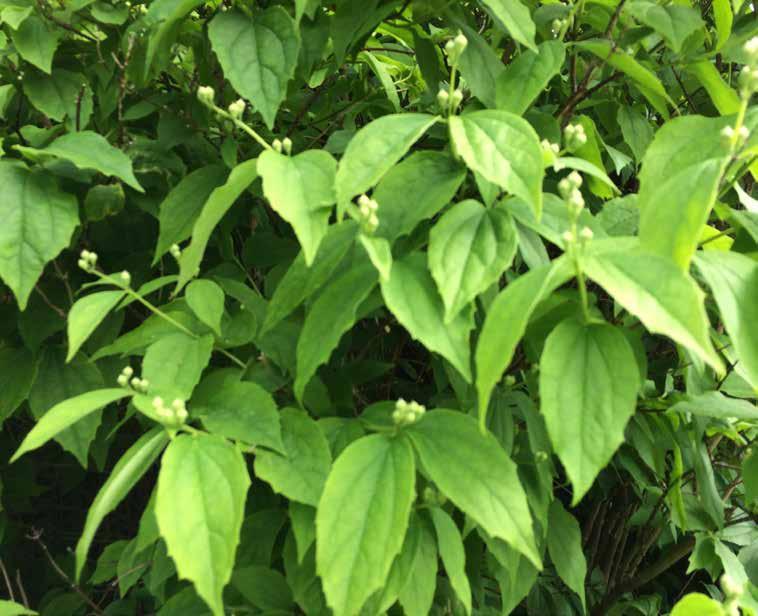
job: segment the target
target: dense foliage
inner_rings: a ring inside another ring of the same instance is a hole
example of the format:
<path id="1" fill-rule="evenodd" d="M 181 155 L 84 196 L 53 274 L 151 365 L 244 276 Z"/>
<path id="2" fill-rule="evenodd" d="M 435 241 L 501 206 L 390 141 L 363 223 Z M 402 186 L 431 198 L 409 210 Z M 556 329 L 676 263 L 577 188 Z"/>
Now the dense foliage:
<path id="1" fill-rule="evenodd" d="M 0 452 L 0 584 L 2 616 L 295 614 L 347 616 L 453 614 L 756 616 L 758 604 L 758 202 L 750 195 L 758 168 L 758 111 L 748 104 L 758 85 L 758 10 L 744 0 L 470 0 L 112 0 L 0 0 Z"/>

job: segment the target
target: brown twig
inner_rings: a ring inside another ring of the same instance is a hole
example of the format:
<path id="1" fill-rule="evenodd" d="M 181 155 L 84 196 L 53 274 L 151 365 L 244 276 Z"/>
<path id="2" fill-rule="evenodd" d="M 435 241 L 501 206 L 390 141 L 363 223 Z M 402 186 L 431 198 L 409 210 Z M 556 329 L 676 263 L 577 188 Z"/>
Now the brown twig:
<path id="1" fill-rule="evenodd" d="M 20 570 L 16 569 L 16 582 L 21 596 L 22 602 L 25 608 L 30 609 L 30 604 L 23 584 Z"/>
<path id="2" fill-rule="evenodd" d="M 15 601 L 15 597 L 13 589 L 11 582 L 2 558 L 0 558 L 0 569 L 2 573 L 9 595 L 10 601 Z"/>
<path id="3" fill-rule="evenodd" d="M 66 319 L 66 315 L 65 311 L 53 303 L 44 292 L 39 285 L 35 285 L 35 289 L 42 298 L 45 304 L 55 312 L 65 321 Z"/>

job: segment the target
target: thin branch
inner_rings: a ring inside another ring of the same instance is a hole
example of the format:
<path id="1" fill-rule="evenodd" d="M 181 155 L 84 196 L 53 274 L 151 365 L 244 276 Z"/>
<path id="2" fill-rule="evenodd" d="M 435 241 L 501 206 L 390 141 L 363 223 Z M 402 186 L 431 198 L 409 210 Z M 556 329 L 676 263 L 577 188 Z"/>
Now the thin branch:
<path id="1" fill-rule="evenodd" d="M 2 573 L 9 595 L 10 601 L 15 601 L 15 597 L 12 585 L 8 574 L 6 568 L 2 559 L 0 557 L 0 569 Z"/>
<path id="2" fill-rule="evenodd" d="M 25 608 L 30 609 L 30 604 L 23 584 L 20 570 L 16 569 L 16 582 L 21 596 L 22 602 Z"/>

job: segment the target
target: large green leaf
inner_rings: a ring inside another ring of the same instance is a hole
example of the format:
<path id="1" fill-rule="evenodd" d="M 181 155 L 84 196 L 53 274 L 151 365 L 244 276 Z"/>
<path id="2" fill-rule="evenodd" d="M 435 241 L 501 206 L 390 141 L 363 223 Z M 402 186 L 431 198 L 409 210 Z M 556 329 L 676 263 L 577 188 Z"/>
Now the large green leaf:
<path id="1" fill-rule="evenodd" d="M 429 268 L 445 305 L 445 322 L 449 323 L 474 299 L 499 279 L 501 275 L 510 265 L 516 253 L 518 238 L 514 222 L 507 210 L 501 206 L 486 209 L 479 201 L 467 200 L 455 205 L 442 216 L 430 232 L 428 256 Z"/>
<path id="2" fill-rule="evenodd" d="M 31 171 L 21 164 L 5 160 L 0 162 L 0 184 L 3 188 L 0 203 L 0 278 L 11 288 L 21 309 L 25 308 L 31 293 L 47 262 L 57 256 L 60 251 L 68 245 L 71 236 L 79 221 L 77 200 L 74 196 L 61 191 L 53 178 L 42 171 Z"/>
<path id="3" fill-rule="evenodd" d="M 587 564 L 582 548 L 582 533 L 578 522 L 564 507 L 562 503 L 556 499 L 550 504 L 547 540 L 547 550 L 559 575 L 569 588 L 579 595 L 584 610 L 586 611 L 586 603 L 584 582 L 587 574 Z"/>
<path id="4" fill-rule="evenodd" d="M 731 398 L 717 391 L 710 391 L 697 395 L 688 395 L 677 401 L 668 409 L 672 412 L 690 413 L 697 416 L 724 419 L 734 418 L 749 421 L 758 421 L 758 408 L 752 403 L 746 400 Z"/>
<path id="5" fill-rule="evenodd" d="M 565 54 L 565 47 L 562 42 L 555 40 L 541 43 L 536 50 L 525 50 L 514 61 L 509 64 L 497 81 L 496 88 L 496 107 L 521 116 L 545 89 L 552 78 L 559 73 L 563 65 Z"/>
<path id="6" fill-rule="evenodd" d="M 263 190 L 273 209 L 284 219 L 292 225 L 304 253 L 306 266 L 312 264 L 320 244 L 326 233 L 332 206 L 336 200 L 334 185 L 336 170 L 336 160 L 325 150 L 310 150 L 292 157 L 283 155 L 271 150 L 260 154 L 258 165 L 258 171 L 263 181 Z"/>
<path id="7" fill-rule="evenodd" d="M 704 594 L 695 592 L 685 595 L 681 600 L 677 602 L 669 616 L 725 616 L 726 613 L 719 602 L 711 598 Z"/>
<path id="8" fill-rule="evenodd" d="M 672 120 L 660 129 L 646 152 L 639 177 L 640 185 L 638 202 L 641 214 L 639 235 L 641 246 L 649 252 L 671 258 L 683 269 L 687 270 L 718 193 L 720 180 L 729 159 L 729 149 L 720 138 L 720 132 L 727 124 L 726 119 L 688 116 Z"/>
<path id="9" fill-rule="evenodd" d="M 634 412 L 639 381 L 639 372 L 633 350 L 622 332 L 607 324 L 584 324 L 570 318 L 561 323 L 547 338 L 540 363 L 540 387 L 541 409 L 553 447 L 564 467 L 573 487 L 573 504 L 578 503 L 590 487 L 598 473 L 605 467 L 624 439 L 624 427 Z"/>
<path id="10" fill-rule="evenodd" d="M 160 531 L 181 578 L 192 582 L 198 595 L 207 603 L 214 616 L 224 616 L 222 590 L 230 580 L 244 514 L 245 502 L 250 480 L 243 456 L 237 448 L 221 437 L 201 433 L 196 435 L 180 435 L 173 440 L 163 455 L 157 485 L 155 513 Z"/>
<path id="11" fill-rule="evenodd" d="M 33 15 L 25 19 L 18 29 L 12 32 L 11 36 L 16 50 L 23 59 L 37 67 L 49 75 L 52 68 L 52 61 L 62 35 L 63 30 L 50 24 L 40 16 Z"/>
<path id="12" fill-rule="evenodd" d="M 755 260 L 737 253 L 717 251 L 709 252 L 702 251 L 697 253 L 695 262 L 698 269 L 710 287 L 739 360 L 741 369 L 749 380 L 751 385 L 758 391 L 758 264 Z"/>
<path id="13" fill-rule="evenodd" d="M 417 549 L 410 567 L 406 583 L 399 593 L 398 600 L 407 616 L 428 616 L 431 610 L 437 583 L 438 553 L 434 530 L 425 518 L 417 515 L 412 515 L 408 533 L 413 532 L 413 526 L 417 526 L 418 540 Z"/>
<path id="14" fill-rule="evenodd" d="M 413 253 L 393 264 L 390 279 L 381 281 L 382 292 L 386 305 L 405 329 L 428 349 L 441 355 L 451 363 L 469 383 L 471 379 L 469 335 L 473 325 L 472 315 L 470 310 L 460 312 L 450 323 L 445 324 L 445 308 L 425 263 L 424 254 Z"/>
<path id="15" fill-rule="evenodd" d="M 203 208 L 192 229 L 192 239 L 188 248 L 183 251 L 180 260 L 180 277 L 177 285 L 176 292 L 180 291 L 191 279 L 197 275 L 211 234 L 216 226 L 234 203 L 257 177 L 257 160 L 253 159 L 241 163 L 234 168 L 224 184 L 213 190 Z"/>
<path id="16" fill-rule="evenodd" d="M 673 51 L 679 52 L 686 39 L 697 30 L 703 27 L 704 23 L 700 16 L 700 12 L 693 7 L 673 4 L 666 7 L 647 0 L 635 0 L 626 4 L 625 10 L 641 23 L 648 26 L 660 34 Z"/>
<path id="17" fill-rule="evenodd" d="M 402 546 L 414 497 L 415 471 L 413 451 L 405 438 L 392 438 L 382 435 L 373 435 L 357 440 L 345 449 L 334 464 L 325 485 L 318 508 L 316 522 L 317 539 L 316 550 L 317 571 L 321 578 L 326 599 L 335 616 L 352 616 L 359 613 L 366 600 L 376 591 L 382 588 L 394 559 Z"/>
<path id="18" fill-rule="evenodd" d="M 148 347 L 144 357 L 141 376 L 149 381 L 149 390 L 152 395 L 161 395 L 168 404 L 174 399 L 188 400 L 192 393 L 209 361 L 213 347 L 213 338 L 210 334 L 202 337 L 194 337 L 182 332 L 176 332 L 161 338 Z"/>
<path id="19" fill-rule="evenodd" d="M 526 495 L 519 480 L 516 466 L 492 435 L 481 433 L 474 418 L 458 412 L 435 409 L 407 430 L 420 458 L 423 470 L 442 492 L 491 536 L 502 539 L 526 556 L 537 566 L 541 567 L 540 557 L 536 547 Z"/>
<path id="20" fill-rule="evenodd" d="M 463 79 L 473 95 L 481 101 L 487 107 L 494 107 L 496 99 L 496 85 L 505 68 L 496 50 L 490 45 L 489 41 L 476 30 L 461 22 L 458 24 L 462 33 L 466 36 L 468 43 L 458 62 L 458 68 Z"/>
<path id="21" fill-rule="evenodd" d="M 35 616 L 39 613 L 24 607 L 24 606 L 13 601 L 4 600 L 0 600 L 0 616 Z"/>
<path id="22" fill-rule="evenodd" d="M 63 121 L 68 118 L 68 125 L 75 127 L 78 115 L 80 127 L 86 127 L 92 112 L 92 92 L 83 75 L 63 69 L 57 68 L 51 76 L 35 71 L 29 71 L 23 78 L 23 90 L 30 102 L 40 111 L 56 121 Z M 84 92 L 80 101 L 79 97 L 80 92 Z"/>
<path id="23" fill-rule="evenodd" d="M 241 96 L 249 100 L 261 115 L 268 127 L 272 129 L 279 107 L 286 96 L 287 84 L 294 74 L 300 47 L 300 40 L 296 23 L 281 6 L 273 6 L 267 9 L 254 11 L 252 18 L 239 11 L 220 12 L 210 23 L 208 33 L 213 48 L 228 80 Z"/>
<path id="24" fill-rule="evenodd" d="M 460 532 L 451 517 L 443 510 L 438 507 L 432 507 L 429 512 L 436 532 L 439 551 L 440 556 L 451 584 L 458 597 L 463 604 L 467 614 L 471 614 L 471 590 L 465 567 L 466 561 L 464 548 Z"/>
<path id="25" fill-rule="evenodd" d="M 534 49 L 535 47 L 534 39 L 536 28 L 531 16 L 529 8 L 519 0 L 481 0 L 481 2 L 488 10 L 498 23 L 508 31 L 513 39 L 529 48 Z"/>
<path id="26" fill-rule="evenodd" d="M 454 116 L 449 119 L 450 134 L 455 150 L 463 159 L 469 168 L 488 180 L 529 203 L 539 218 L 542 207 L 542 181 L 544 173 L 539 137 L 527 121 L 507 111 L 495 110 L 473 112 L 460 116 Z"/>
<path id="27" fill-rule="evenodd" d="M 355 196 L 368 190 L 382 178 L 408 150 L 439 118 L 431 115 L 416 113 L 405 113 L 384 116 L 366 125 L 351 139 L 339 164 L 336 177 L 336 187 L 339 210 L 344 212 L 347 202 Z M 381 209 L 378 214 L 381 219 Z"/>
<path id="28" fill-rule="evenodd" d="M 282 494 L 291 500 L 314 506 L 317 506 L 331 466 L 331 455 L 328 442 L 318 424 L 305 413 L 296 409 L 288 408 L 281 412 L 283 455 L 260 450 L 255 457 L 255 475 L 269 483 L 276 492 Z"/>
<path id="29" fill-rule="evenodd" d="M 723 371 L 723 362 L 714 349 L 709 337 L 709 324 L 703 303 L 704 294 L 693 280 L 668 259 L 654 255 L 628 251 L 588 257 L 584 263 L 585 273 L 599 284 L 624 308 L 641 320 L 649 332 L 665 335 L 687 348 L 718 371 Z"/>
<path id="30" fill-rule="evenodd" d="M 185 297 L 187 304 L 200 321 L 212 329 L 217 335 L 221 336 L 221 323 L 224 312 L 225 297 L 223 291 L 220 286 L 211 280 L 203 279 L 192 281 L 186 288 L 185 293 Z"/>
<path id="31" fill-rule="evenodd" d="M 68 335 L 69 347 L 66 361 L 70 361 L 76 354 L 81 346 L 89 337 L 110 312 L 124 297 L 125 293 L 120 291 L 104 291 L 91 294 L 75 302 L 68 315 L 67 331 Z"/>
<path id="32" fill-rule="evenodd" d="M 87 512 L 87 517 L 81 537 L 76 547 L 76 579 L 80 578 L 91 543 L 103 519 L 116 508 L 156 460 L 169 440 L 168 434 L 160 425 L 144 434 L 126 451 L 116 464 L 108 478 L 101 488 Z"/>

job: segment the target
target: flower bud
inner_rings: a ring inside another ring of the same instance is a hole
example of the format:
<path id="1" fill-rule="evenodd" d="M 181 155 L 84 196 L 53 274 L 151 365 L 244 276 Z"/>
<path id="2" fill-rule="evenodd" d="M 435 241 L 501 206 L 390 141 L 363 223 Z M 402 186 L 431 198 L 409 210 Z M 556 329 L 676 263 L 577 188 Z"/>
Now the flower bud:
<path id="1" fill-rule="evenodd" d="M 753 68 L 748 66 L 744 66 L 739 75 L 739 84 L 743 97 L 749 97 L 758 90 L 758 68 Z"/>
<path id="2" fill-rule="evenodd" d="M 128 377 L 132 377 L 134 373 L 133 367 L 129 366 L 125 366 L 122 371 L 121 374 L 122 374 Z"/>
<path id="3" fill-rule="evenodd" d="M 131 281 L 131 276 L 129 272 L 125 270 L 119 274 L 119 278 L 122 283 L 127 286 L 130 285 Z"/>
<path id="4" fill-rule="evenodd" d="M 506 375 L 505 379 L 504 380 L 505 385 L 509 387 L 513 387 L 516 383 L 516 379 L 515 376 L 511 375 Z"/>
<path id="5" fill-rule="evenodd" d="M 561 148 L 557 144 L 551 143 L 548 139 L 543 139 L 540 144 L 542 153 L 543 161 L 543 165 L 546 167 L 552 165 L 556 160 L 558 154 Z"/>
<path id="6" fill-rule="evenodd" d="M 725 126 L 720 132 L 720 138 L 723 145 L 728 147 L 732 145 L 734 138 L 735 134 L 733 126 Z"/>
<path id="7" fill-rule="evenodd" d="M 574 188 L 568 178 L 564 178 L 559 181 L 557 186 L 559 193 L 564 200 L 568 199 L 574 189 Z"/>
<path id="8" fill-rule="evenodd" d="M 235 120 L 241 120 L 245 110 L 246 106 L 244 99 L 239 99 L 228 106 L 228 111 L 231 117 Z"/>
<path id="9" fill-rule="evenodd" d="M 722 589 L 727 598 L 740 597 L 744 592 L 744 585 L 739 583 L 735 580 L 727 573 L 723 574 L 720 581 Z"/>
<path id="10" fill-rule="evenodd" d="M 579 234 L 582 241 L 586 242 L 591 240 L 594 236 L 593 232 L 590 228 L 585 226 L 581 230 Z"/>
<path id="11" fill-rule="evenodd" d="M 460 89 L 456 89 L 453 93 L 451 99 L 452 109 L 455 110 L 459 107 L 463 100 L 463 93 Z"/>
<path id="12" fill-rule="evenodd" d="M 122 387 L 127 387 L 129 383 L 129 378 L 128 376 L 124 374 L 120 374 L 117 379 L 117 384 Z"/>
<path id="13" fill-rule="evenodd" d="M 172 244 L 169 251 L 172 256 L 176 259 L 178 260 L 180 258 L 181 254 L 181 249 L 179 245 L 177 244 Z"/>
<path id="14" fill-rule="evenodd" d="M 582 186 L 583 180 L 581 175 L 574 169 L 567 177 L 568 181 L 570 182 L 573 188 L 578 189 Z"/>
<path id="15" fill-rule="evenodd" d="M 582 194 L 578 189 L 573 189 L 570 194 L 567 200 L 567 204 L 572 218 L 576 219 L 584 208 L 585 204 Z"/>
<path id="16" fill-rule="evenodd" d="M 141 386 L 141 381 L 138 377 L 134 377 L 130 380 L 130 384 L 132 388 L 139 391 L 141 389 L 140 384 Z"/>
<path id="17" fill-rule="evenodd" d="M 555 35 L 557 36 L 560 32 L 563 26 L 563 20 L 561 19 L 555 18 L 551 23 L 551 32 Z"/>
<path id="18" fill-rule="evenodd" d="M 200 86 L 197 91 L 197 97 L 200 102 L 206 106 L 210 106 L 214 104 L 215 92 L 213 88 L 209 86 Z"/>
<path id="19" fill-rule="evenodd" d="M 271 145 L 274 150 L 279 153 L 282 153 L 283 146 L 281 141 L 277 138 L 278 139 L 274 139 Z"/>
<path id="20" fill-rule="evenodd" d="M 748 63 L 754 66 L 758 63 L 758 36 L 754 36 L 744 43 L 743 48 L 744 53 L 748 56 Z"/>
<path id="21" fill-rule="evenodd" d="M 77 262 L 78 267 L 86 271 L 90 271 L 90 266 L 87 262 L 86 260 L 80 258 Z"/>
<path id="22" fill-rule="evenodd" d="M 440 89 L 437 95 L 437 103 L 440 108 L 444 110 L 448 108 L 450 98 L 448 91 L 444 89 Z"/>
<path id="23" fill-rule="evenodd" d="M 145 394 L 148 390 L 149 385 L 149 381 L 146 379 L 141 379 L 139 382 L 139 389 Z"/>
<path id="24" fill-rule="evenodd" d="M 571 125 L 570 123 L 564 130 L 564 139 L 567 149 L 572 152 L 580 148 L 587 143 L 587 137 L 583 126 L 580 124 Z"/>
<path id="25" fill-rule="evenodd" d="M 293 146 L 293 144 L 290 138 L 286 137 L 282 140 L 282 147 L 285 154 L 290 155 L 291 155 Z"/>
<path id="26" fill-rule="evenodd" d="M 357 202 L 360 207 L 364 207 L 364 205 L 367 209 L 370 202 L 370 198 L 365 194 L 361 194 L 358 199 Z"/>
<path id="27" fill-rule="evenodd" d="M 567 245 L 571 244 L 575 241 L 575 237 L 573 232 L 569 230 L 567 230 L 561 236 L 564 241 Z"/>
<path id="28" fill-rule="evenodd" d="M 467 49 L 468 41 L 467 37 L 460 31 L 456 37 L 455 36 L 454 42 L 456 49 L 460 55 Z"/>

